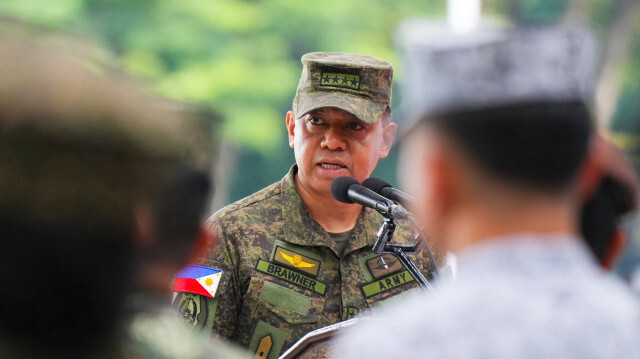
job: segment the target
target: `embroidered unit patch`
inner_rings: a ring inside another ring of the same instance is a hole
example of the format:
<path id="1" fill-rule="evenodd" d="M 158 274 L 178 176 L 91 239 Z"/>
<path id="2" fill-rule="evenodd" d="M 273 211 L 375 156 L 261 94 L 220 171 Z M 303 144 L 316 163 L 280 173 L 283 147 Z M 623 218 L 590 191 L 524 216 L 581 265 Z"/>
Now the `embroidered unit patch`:
<path id="1" fill-rule="evenodd" d="M 195 329 L 204 329 L 209 319 L 210 315 L 215 313 L 215 304 L 213 308 L 207 303 L 208 298 L 190 293 L 185 293 L 183 292 L 177 297 L 173 305 L 177 310 L 186 326 Z M 211 309 L 213 312 L 209 313 Z"/>

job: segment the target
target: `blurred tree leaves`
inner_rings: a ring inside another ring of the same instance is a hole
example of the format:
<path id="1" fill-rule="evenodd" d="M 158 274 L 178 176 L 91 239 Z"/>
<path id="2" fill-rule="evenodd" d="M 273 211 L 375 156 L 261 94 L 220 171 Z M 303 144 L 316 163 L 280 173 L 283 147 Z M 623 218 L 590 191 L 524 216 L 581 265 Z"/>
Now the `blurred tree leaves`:
<path id="1" fill-rule="evenodd" d="M 557 23 L 561 20 L 567 9 L 567 0 L 519 0 L 509 2 L 508 12 L 516 23 L 528 25 L 545 25 Z"/>
<path id="2" fill-rule="evenodd" d="M 446 7 L 440 0 L 413 1 L 326 0 L 322 1 L 272 0 L 196 0 L 182 1 L 156 0 L 60 0 L 55 2 L 40 0 L 5 0 L 0 7 L 0 12 L 45 25 L 69 28 L 94 36 L 113 52 L 118 62 L 126 69 L 148 80 L 155 91 L 168 97 L 208 105 L 223 113 L 227 119 L 223 135 L 237 146 L 274 153 L 277 141 L 285 141 L 281 124 L 293 98 L 299 77 L 301 54 L 312 51 L 340 51 L 364 53 L 395 61 L 392 45 L 392 34 L 398 23 L 408 16 L 442 16 Z"/>
<path id="3" fill-rule="evenodd" d="M 223 137 L 238 151 L 236 161 L 246 168 L 229 170 L 229 176 L 247 176 L 245 181 L 232 181 L 230 200 L 236 199 L 280 178 L 292 161 L 291 151 L 287 146 L 284 118 L 295 93 L 301 66 L 299 59 L 303 53 L 314 51 L 339 51 L 365 53 L 398 63 L 393 47 L 393 33 L 400 22 L 409 17 L 444 18 L 447 5 L 445 0 L 326 0 L 320 1 L 275 0 L 1 0 L 0 15 L 11 16 L 48 27 L 78 34 L 89 34 L 111 53 L 110 60 L 147 80 L 151 88 L 158 93 L 176 99 L 199 103 L 222 113 L 226 120 Z M 511 17 L 514 21 L 528 24 L 560 21 L 565 10 L 580 6 L 585 18 L 603 37 L 616 21 L 616 11 L 620 3 L 638 0 L 486 0 L 483 4 L 483 13 L 496 18 Z M 624 133 L 630 148 L 640 148 L 637 126 L 640 66 L 640 21 L 635 21 L 630 54 L 624 59 L 620 75 L 624 78 L 621 98 L 612 126 L 616 132 Z M 384 160 L 381 167 L 390 172 L 394 166 L 393 160 Z M 401 67 L 394 78 L 402 79 Z"/>
<path id="4" fill-rule="evenodd" d="M 65 26 L 74 22 L 82 13 L 84 2 L 81 0 L 59 0 L 54 2 L 46 0 L 4 0 L 0 2 L 0 14 L 9 14 L 16 17 L 36 24 L 57 27 Z"/>
<path id="5" fill-rule="evenodd" d="M 88 34 L 109 50 L 117 64 L 145 79 L 156 93 L 176 99 L 202 104 L 222 113 L 226 119 L 223 131 L 224 144 L 232 149 L 225 152 L 233 158 L 223 177 L 218 179 L 218 193 L 226 198 L 223 203 L 237 199 L 281 178 L 293 161 L 292 151 L 287 145 L 284 117 L 294 97 L 301 70 L 300 56 L 310 51 L 338 51 L 364 53 L 398 63 L 393 48 L 393 33 L 399 22 L 410 16 L 444 18 L 446 3 L 441 0 L 410 1 L 402 0 L 335 0 L 313 1 L 285 0 L 63 0 L 59 1 L 27 0 L 31 5 L 27 6 L 20 0 L 2 1 L 0 13 L 77 33 Z M 388 163 L 386 168 L 394 169 L 396 163 Z"/>

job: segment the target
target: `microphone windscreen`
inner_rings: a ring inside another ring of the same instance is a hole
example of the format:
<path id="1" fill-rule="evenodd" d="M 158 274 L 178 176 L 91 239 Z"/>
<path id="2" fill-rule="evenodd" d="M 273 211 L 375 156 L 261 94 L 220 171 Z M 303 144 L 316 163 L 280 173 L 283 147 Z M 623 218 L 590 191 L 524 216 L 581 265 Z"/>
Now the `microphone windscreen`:
<path id="1" fill-rule="evenodd" d="M 376 193 L 381 194 L 382 189 L 386 187 L 393 187 L 390 183 L 382 179 L 374 177 L 370 177 L 363 181 L 362 185 Z"/>
<path id="2" fill-rule="evenodd" d="M 348 197 L 348 191 L 350 187 L 354 184 L 360 184 L 360 182 L 354 178 L 346 176 L 342 176 L 335 179 L 332 183 L 331 188 L 331 192 L 334 198 L 339 201 L 345 203 L 350 203 L 348 204 L 355 203 Z"/>

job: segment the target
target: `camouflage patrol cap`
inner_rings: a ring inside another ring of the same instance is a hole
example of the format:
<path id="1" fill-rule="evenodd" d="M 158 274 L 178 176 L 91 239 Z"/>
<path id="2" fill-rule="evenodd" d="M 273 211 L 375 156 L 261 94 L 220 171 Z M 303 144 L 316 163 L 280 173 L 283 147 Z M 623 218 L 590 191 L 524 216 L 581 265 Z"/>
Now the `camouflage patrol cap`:
<path id="1" fill-rule="evenodd" d="M 580 101 L 588 103 L 593 92 L 595 81 L 596 45 L 594 37 L 585 29 L 564 27 L 525 29 L 497 29 L 485 28 L 468 35 L 457 35 L 421 20 L 412 20 L 401 25 L 397 34 L 403 64 L 408 76 L 402 87 L 409 122 L 413 124 L 419 117 L 444 115 L 452 112 L 489 109 L 504 106 L 536 102 Z"/>
<path id="2" fill-rule="evenodd" d="M 324 107 L 334 107 L 350 113 L 356 116 L 365 123 L 369 125 L 374 125 L 391 104 L 393 67 L 390 63 L 373 57 L 357 54 L 322 52 L 306 53 L 302 58 L 303 70 L 294 101 L 293 108 L 296 117 L 301 117 L 314 110 Z"/>

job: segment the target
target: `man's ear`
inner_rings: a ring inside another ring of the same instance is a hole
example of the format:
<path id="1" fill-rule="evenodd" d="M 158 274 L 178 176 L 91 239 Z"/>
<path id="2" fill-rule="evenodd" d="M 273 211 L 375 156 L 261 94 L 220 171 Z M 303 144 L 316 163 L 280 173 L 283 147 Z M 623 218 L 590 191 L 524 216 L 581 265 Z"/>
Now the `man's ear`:
<path id="1" fill-rule="evenodd" d="M 286 117 L 286 125 L 288 132 L 289 145 L 292 149 L 294 146 L 294 139 L 295 121 L 296 119 L 294 114 L 293 111 L 288 111 Z"/>
<path id="2" fill-rule="evenodd" d="M 576 194 L 578 199 L 582 204 L 588 201 L 597 189 L 603 178 L 603 164 L 601 161 L 599 154 L 602 152 L 605 145 L 604 140 L 599 136 L 593 136 L 590 141 L 590 145 L 588 154 L 583 161 L 579 170 L 575 188 Z"/>
<path id="3" fill-rule="evenodd" d="M 617 260 L 622 253 L 626 245 L 627 241 L 626 236 L 621 229 L 617 228 L 613 233 L 608 246 L 607 251 L 602 261 L 602 266 L 607 270 L 612 270 L 616 264 Z"/>
<path id="4" fill-rule="evenodd" d="M 455 181 L 454 169 L 450 158 L 447 151 L 443 148 L 439 146 L 434 152 L 427 163 L 429 174 L 432 178 L 429 179 L 431 187 L 429 191 L 430 198 L 435 202 L 436 206 L 435 210 L 441 215 L 448 211 L 451 205 L 451 201 L 456 197 L 454 185 Z"/>
<path id="5" fill-rule="evenodd" d="M 419 136 L 412 139 L 422 141 L 421 146 L 409 147 L 407 151 L 415 151 L 415 153 L 407 153 L 403 145 L 404 156 L 414 156 L 415 168 L 404 170 L 405 175 L 415 178 L 412 182 L 420 202 L 419 211 L 425 228 L 429 228 L 430 234 L 437 237 L 441 236 L 446 217 L 451 207 L 451 203 L 455 195 L 451 178 L 453 170 L 448 153 L 440 140 L 436 137 L 425 137 Z M 415 179 L 419 179 L 416 183 Z"/>
<path id="6" fill-rule="evenodd" d="M 384 126 L 383 129 L 382 139 L 382 143 L 379 154 L 379 158 L 386 158 L 389 153 L 394 140 L 397 129 L 396 123 L 391 122 Z"/>

